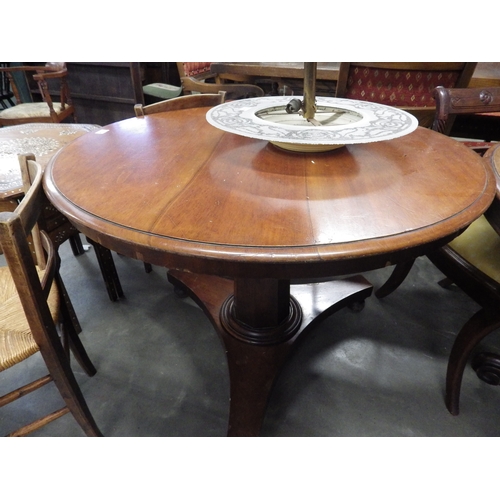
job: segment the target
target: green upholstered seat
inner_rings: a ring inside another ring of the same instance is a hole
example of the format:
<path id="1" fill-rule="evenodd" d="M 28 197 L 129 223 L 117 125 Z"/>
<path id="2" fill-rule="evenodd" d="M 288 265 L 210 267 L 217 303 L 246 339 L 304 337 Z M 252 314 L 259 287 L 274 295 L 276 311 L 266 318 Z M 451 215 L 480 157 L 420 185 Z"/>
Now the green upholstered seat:
<path id="1" fill-rule="evenodd" d="M 174 98 L 180 96 L 182 91 L 182 87 L 178 87 L 173 85 L 162 83 L 153 83 L 144 86 L 143 89 L 144 94 L 164 100 Z"/>
<path id="2" fill-rule="evenodd" d="M 484 215 L 475 221 L 459 236 L 448 245 L 456 252 L 471 264 L 497 282 L 500 283 L 500 237 L 488 222 Z"/>

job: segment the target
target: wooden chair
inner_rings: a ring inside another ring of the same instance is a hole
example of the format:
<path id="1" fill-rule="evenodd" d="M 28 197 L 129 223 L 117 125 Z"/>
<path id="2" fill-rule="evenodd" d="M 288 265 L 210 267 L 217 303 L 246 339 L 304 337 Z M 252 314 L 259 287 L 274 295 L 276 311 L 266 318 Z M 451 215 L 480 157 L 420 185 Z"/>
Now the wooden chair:
<path id="1" fill-rule="evenodd" d="M 499 201 L 497 197 L 496 206 L 475 222 L 461 235 L 444 247 L 427 255 L 433 264 L 447 276 L 446 284 L 453 282 L 482 307 L 462 326 L 455 340 L 449 357 L 446 380 L 446 405 L 451 414 L 458 415 L 461 384 L 466 365 L 475 347 L 488 335 L 500 327 L 500 235 L 490 222 L 490 214 L 498 208 Z M 472 365 L 481 380 L 497 386 L 500 380 L 500 355 L 491 353 L 480 353 L 473 361 Z"/>
<path id="2" fill-rule="evenodd" d="M 220 91 L 225 91 L 227 100 L 250 97 L 260 97 L 264 95 L 263 89 L 256 85 L 245 83 L 220 83 L 217 78 L 217 75 L 211 72 L 210 67 L 211 63 L 203 62 L 199 63 L 193 62 L 177 62 L 177 66 L 182 86 L 183 94 L 204 93 L 216 93 Z M 207 79 L 214 79 L 215 83 L 206 82 Z"/>
<path id="3" fill-rule="evenodd" d="M 4 72 L 0 72 L 0 106 L 4 109 L 15 105 L 13 100 L 14 95 L 10 87 L 10 83 L 6 73 Z M 8 63 L 0 63 L 0 68 L 4 68 L 8 67 Z"/>
<path id="4" fill-rule="evenodd" d="M 259 87 L 255 85 L 244 83 L 222 83 L 216 74 L 212 73 L 210 67 L 211 62 L 176 62 L 181 82 L 181 87 L 163 83 L 154 83 L 143 86 L 143 93 L 157 99 L 166 100 L 178 97 L 182 95 L 201 94 L 209 93 L 214 95 L 220 91 L 226 91 L 226 99 L 236 99 L 246 97 L 259 97 L 264 95 L 264 91 Z M 205 80 L 213 80 L 211 83 Z"/>
<path id="5" fill-rule="evenodd" d="M 447 133 L 451 130 L 450 123 L 456 115 L 495 112 L 500 111 L 500 87 L 485 88 L 455 89 L 446 89 L 442 87 L 437 87 L 434 92 L 434 96 L 436 104 L 435 116 L 432 127 L 433 130 L 443 133 Z M 413 265 L 414 260 L 398 264 L 387 281 L 375 292 L 376 297 L 382 298 L 387 296 L 399 287 L 410 271 Z M 491 145 L 491 143 L 486 143 L 482 141 L 469 141 L 464 143 L 482 155 Z"/>
<path id="6" fill-rule="evenodd" d="M 88 376 L 93 376 L 96 372 L 78 336 L 81 329 L 59 274 L 59 258 L 50 239 L 44 231 L 39 231 L 39 225 L 43 227 L 42 209 L 45 197 L 42 185 L 42 168 L 29 156 L 20 156 L 26 195 L 14 212 L 0 212 L 0 242 L 8 266 L 0 268 L 1 297 L 0 316 L 0 372 L 23 361 L 39 351 L 48 369 L 48 374 L 22 387 L 0 397 L 0 408 L 53 381 L 65 402 L 64 407 L 12 432 L 9 436 L 23 436 L 70 412 L 88 436 L 101 436 L 100 432 L 92 416 L 70 367 L 69 356 L 70 349 Z M 60 338 L 55 324 L 60 325 Z"/>
<path id="7" fill-rule="evenodd" d="M 442 63 L 438 62 L 426 63 L 384 63 L 349 62 L 340 64 L 336 92 L 336 96 L 353 99 L 375 102 L 401 108 L 411 113 L 418 119 L 420 126 L 431 127 L 434 118 L 435 108 L 433 93 L 435 87 L 440 86 L 449 88 L 454 87 L 467 87 L 471 79 L 477 63 Z"/>
<path id="8" fill-rule="evenodd" d="M 163 112 L 190 108 L 214 106 L 224 103 L 225 101 L 226 92 L 220 91 L 215 94 L 197 94 L 182 96 L 163 101 L 145 106 L 141 104 L 137 104 L 133 107 L 137 118 L 141 118 L 146 115 Z"/>
<path id="9" fill-rule="evenodd" d="M 500 327 L 500 175 L 500 144 L 490 148 L 484 156 L 485 160 L 491 162 L 497 179 L 497 195 L 491 206 L 484 215 L 474 222 L 459 236 L 447 245 L 426 255 L 430 260 L 447 278 L 441 283 L 445 286 L 454 283 L 480 305 L 481 309 L 468 320 L 457 335 L 449 357 L 446 381 L 446 406 L 452 415 L 458 415 L 461 383 L 467 362 L 472 352 L 482 339 Z M 447 122 L 452 116 L 460 114 L 500 111 L 500 88 L 445 89 L 439 86 L 435 92 L 437 108 L 433 129 L 440 131 L 447 131 Z M 500 355 L 481 352 L 473 361 L 473 367 L 481 379 L 489 383 L 498 385 L 500 381 Z M 386 296 L 397 288 L 402 282 L 411 268 L 413 261 L 397 266 L 388 281 L 375 293 L 379 297 Z M 472 147 L 476 147 L 477 143 L 473 143 Z"/>
<path id="10" fill-rule="evenodd" d="M 44 66 L 22 66 L 0 67 L 0 72 L 7 74 L 13 94 L 17 104 L 0 111 L 0 126 L 4 126 L 20 124 L 41 122 L 58 123 L 71 116 L 75 119 L 75 111 L 71 101 L 67 79 L 67 71 L 65 63 L 48 63 Z M 37 84 L 43 102 L 29 102 L 26 93 L 22 94 L 19 84 L 27 82 L 28 75 L 32 75 L 32 77 Z M 53 102 L 49 87 L 51 82 L 53 86 L 58 85 L 59 102 Z"/>

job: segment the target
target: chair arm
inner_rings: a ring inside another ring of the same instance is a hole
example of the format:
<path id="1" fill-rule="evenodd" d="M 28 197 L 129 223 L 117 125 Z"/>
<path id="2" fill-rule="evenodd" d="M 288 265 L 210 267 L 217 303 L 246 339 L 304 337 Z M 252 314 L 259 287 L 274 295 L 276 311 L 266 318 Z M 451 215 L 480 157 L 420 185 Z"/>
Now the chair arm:
<path id="1" fill-rule="evenodd" d="M 42 71 L 48 69 L 44 66 L 11 66 L 13 67 L 8 67 L 0 68 L 0 72 L 4 72 L 29 71 Z"/>
<path id="2" fill-rule="evenodd" d="M 56 71 L 54 71 L 50 69 L 44 68 L 44 70 L 42 71 L 37 71 L 32 77 L 36 80 L 47 79 L 62 78 L 66 76 L 67 76 L 67 69 L 60 70 Z"/>
<path id="3" fill-rule="evenodd" d="M 249 84 L 241 84 L 237 83 L 233 84 L 225 84 L 207 83 L 199 81 L 192 77 L 183 77 L 181 79 L 183 90 L 189 92 L 193 91 L 203 93 L 216 93 L 219 91 L 226 91 L 228 98 L 244 97 L 250 95 L 254 95 L 258 97 L 265 95 L 263 89 L 255 85 Z"/>

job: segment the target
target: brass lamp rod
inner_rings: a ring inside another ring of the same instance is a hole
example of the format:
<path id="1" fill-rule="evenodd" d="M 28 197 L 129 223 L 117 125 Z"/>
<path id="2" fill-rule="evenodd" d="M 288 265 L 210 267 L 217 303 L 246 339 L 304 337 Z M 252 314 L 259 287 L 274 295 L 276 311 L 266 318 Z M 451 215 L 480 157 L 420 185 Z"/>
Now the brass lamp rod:
<path id="1" fill-rule="evenodd" d="M 304 89 L 303 112 L 303 116 L 308 120 L 314 119 L 316 108 L 315 100 L 316 90 L 316 76 L 317 62 L 304 62 Z"/>

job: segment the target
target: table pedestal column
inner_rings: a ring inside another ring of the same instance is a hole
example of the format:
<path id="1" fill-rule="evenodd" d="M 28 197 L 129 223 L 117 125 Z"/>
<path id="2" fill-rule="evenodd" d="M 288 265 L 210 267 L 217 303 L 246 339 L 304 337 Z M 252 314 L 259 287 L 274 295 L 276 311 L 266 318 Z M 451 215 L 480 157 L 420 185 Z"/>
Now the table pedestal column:
<path id="1" fill-rule="evenodd" d="M 257 436 L 260 432 L 270 391 L 295 342 L 315 324 L 329 315 L 351 303 L 364 301 L 372 292 L 372 285 L 360 275 L 349 279 L 302 285 L 291 285 L 287 280 L 257 279 L 239 279 L 235 281 L 213 276 L 174 271 L 168 271 L 169 281 L 187 292 L 207 314 L 223 343 L 226 350 L 230 381 L 230 406 L 228 436 Z"/>

